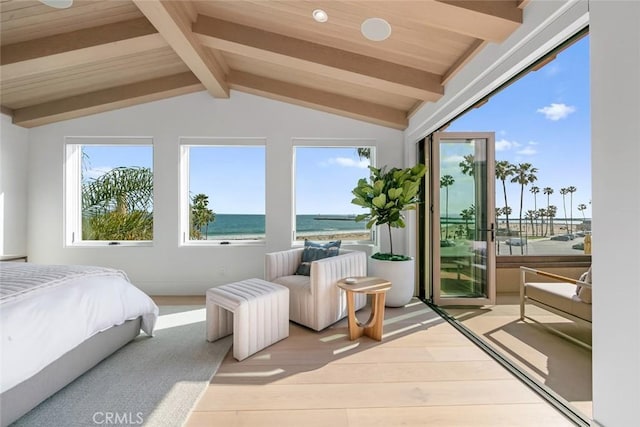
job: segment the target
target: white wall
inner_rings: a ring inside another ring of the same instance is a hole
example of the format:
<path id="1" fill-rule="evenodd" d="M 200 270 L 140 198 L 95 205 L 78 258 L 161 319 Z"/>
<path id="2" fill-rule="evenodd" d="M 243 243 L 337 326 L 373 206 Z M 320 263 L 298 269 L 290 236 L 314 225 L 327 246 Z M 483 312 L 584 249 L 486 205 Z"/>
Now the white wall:
<path id="1" fill-rule="evenodd" d="M 10 117 L 4 114 L 0 114 L 0 255 L 27 255 L 27 198 L 28 176 L 28 130 L 12 124 Z"/>
<path id="2" fill-rule="evenodd" d="M 229 99 L 214 99 L 205 92 L 197 93 L 31 129 L 29 164 L 29 199 L 31 207 L 28 218 L 29 254 L 30 261 L 44 263 L 74 263 L 107 265 L 124 269 L 135 284 L 148 293 L 158 295 L 177 295 L 202 294 L 211 286 L 250 277 L 263 277 L 264 252 L 289 248 L 291 244 L 292 214 L 292 138 L 366 138 L 376 140 L 378 163 L 402 167 L 403 155 L 402 132 L 358 121 L 233 91 Z M 65 136 L 150 136 L 154 138 L 154 247 L 107 247 L 87 248 L 63 247 L 63 148 Z M 188 136 L 241 137 L 266 137 L 266 183 L 266 246 L 178 247 L 179 205 L 179 138 Z M 400 245 L 404 244 L 404 236 L 400 236 Z M 222 275 L 221 266 L 227 270 Z"/>
<path id="3" fill-rule="evenodd" d="M 593 256 L 594 295 L 593 310 L 593 417 L 598 424 L 604 426 L 622 426 L 637 425 L 637 413 L 640 400 L 640 279 L 637 272 L 640 258 L 640 1 L 592 1 L 590 7 L 591 61 L 592 164 L 594 233 Z"/>

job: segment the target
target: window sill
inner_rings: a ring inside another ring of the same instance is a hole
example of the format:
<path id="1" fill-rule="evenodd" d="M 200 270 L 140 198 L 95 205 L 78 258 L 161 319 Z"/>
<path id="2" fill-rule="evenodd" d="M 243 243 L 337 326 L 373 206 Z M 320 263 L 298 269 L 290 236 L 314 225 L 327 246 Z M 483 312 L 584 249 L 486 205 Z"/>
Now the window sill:
<path id="1" fill-rule="evenodd" d="M 180 244 L 180 247 L 235 247 L 266 246 L 266 240 L 261 239 L 259 240 L 213 240 L 191 241 Z"/>
<path id="2" fill-rule="evenodd" d="M 77 242 L 65 245 L 68 248 L 80 247 L 84 248 L 91 247 L 95 248 L 100 247 L 153 247 L 153 241 L 83 241 L 81 242 Z"/>
<path id="3" fill-rule="evenodd" d="M 342 239 L 341 246 L 343 248 L 349 246 L 366 246 L 373 247 L 376 245 L 374 241 L 367 240 L 367 241 L 343 240 Z M 300 248 L 304 247 L 304 240 L 295 240 L 291 242 L 291 248 Z M 310 240 L 316 243 L 327 243 L 334 240 Z M 338 240 L 340 239 L 335 239 Z"/>

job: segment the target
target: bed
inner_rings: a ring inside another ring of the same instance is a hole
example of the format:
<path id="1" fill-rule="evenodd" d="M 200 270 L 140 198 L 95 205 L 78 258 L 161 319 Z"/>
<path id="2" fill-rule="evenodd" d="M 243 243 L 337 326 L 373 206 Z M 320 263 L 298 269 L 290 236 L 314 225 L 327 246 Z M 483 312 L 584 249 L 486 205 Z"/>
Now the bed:
<path id="1" fill-rule="evenodd" d="M 147 335 L 152 336 L 159 309 L 148 296 L 131 284 L 126 274 L 119 270 L 95 266 L 65 265 L 41 265 L 29 263 L 1 262 L 0 267 L 0 335 L 1 339 L 0 376 L 0 425 L 4 427 L 17 419 L 137 336 L 141 328 Z"/>

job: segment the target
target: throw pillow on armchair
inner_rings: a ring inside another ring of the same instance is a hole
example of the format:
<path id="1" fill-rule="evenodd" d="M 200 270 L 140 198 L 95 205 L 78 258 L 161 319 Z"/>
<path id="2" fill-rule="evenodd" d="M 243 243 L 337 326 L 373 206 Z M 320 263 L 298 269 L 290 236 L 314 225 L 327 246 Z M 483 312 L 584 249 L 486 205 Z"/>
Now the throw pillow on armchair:
<path id="1" fill-rule="evenodd" d="M 297 275 L 301 275 L 310 276 L 310 272 L 311 262 L 322 259 L 339 255 L 339 249 L 341 244 L 341 240 L 326 242 L 328 243 L 316 243 L 305 239 L 305 245 L 302 256 L 302 261 L 295 273 Z"/>

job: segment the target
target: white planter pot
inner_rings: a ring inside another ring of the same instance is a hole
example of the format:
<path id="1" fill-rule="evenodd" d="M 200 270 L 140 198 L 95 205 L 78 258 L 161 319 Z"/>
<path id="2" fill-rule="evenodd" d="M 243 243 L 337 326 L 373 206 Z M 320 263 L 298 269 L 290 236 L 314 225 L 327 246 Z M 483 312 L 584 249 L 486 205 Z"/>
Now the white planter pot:
<path id="1" fill-rule="evenodd" d="M 373 276 L 388 280 L 393 286 L 388 290 L 386 295 L 385 306 L 392 307 L 400 307 L 405 305 L 411 300 L 414 295 L 415 287 L 415 263 L 413 258 L 406 261 L 389 261 L 379 260 L 369 257 L 368 276 Z"/>

